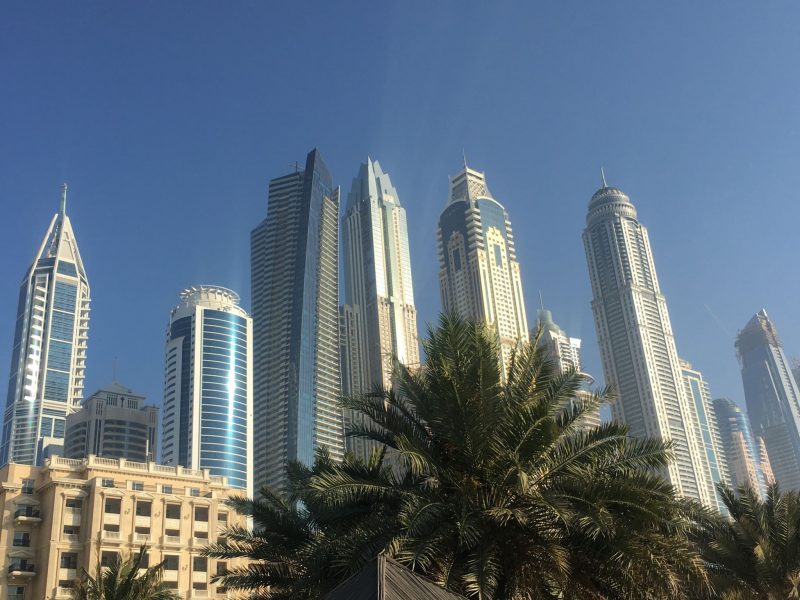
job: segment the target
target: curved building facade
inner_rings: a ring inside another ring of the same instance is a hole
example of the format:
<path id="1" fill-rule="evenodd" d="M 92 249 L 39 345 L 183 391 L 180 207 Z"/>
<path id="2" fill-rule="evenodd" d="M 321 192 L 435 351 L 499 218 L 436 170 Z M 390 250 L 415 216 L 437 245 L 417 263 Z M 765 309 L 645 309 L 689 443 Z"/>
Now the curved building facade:
<path id="1" fill-rule="evenodd" d="M 214 286 L 198 286 L 182 291 L 180 304 L 172 310 L 167 331 L 165 366 L 165 386 L 162 421 L 162 463 L 197 469 L 209 469 L 212 474 L 226 476 L 232 486 L 247 490 L 248 495 L 252 494 L 252 427 L 253 405 L 252 382 L 252 320 L 240 306 L 238 295 L 230 290 Z"/>
<path id="2" fill-rule="evenodd" d="M 714 409 L 725 453 L 732 486 L 735 490 L 745 486 L 755 490 L 762 498 L 766 497 L 767 486 L 770 482 L 771 469 L 769 463 L 765 465 L 760 446 L 761 440 L 753 436 L 748 416 L 736 403 L 726 398 L 716 398 L 714 402 Z"/>
<path id="3" fill-rule="evenodd" d="M 0 451 L 0 463 L 40 464 L 46 448 L 49 444 L 59 445 L 63 443 L 66 416 L 78 410 L 83 396 L 89 321 L 90 290 L 87 277 L 70 220 L 66 213 L 66 184 L 63 185 L 60 210 L 54 216 L 34 259 L 21 284 L 13 346 L 7 402 L 4 415 L 2 447 Z"/>
<path id="4" fill-rule="evenodd" d="M 451 179 L 449 200 L 438 221 L 437 233 L 442 307 L 445 312 L 455 312 L 464 316 L 483 321 L 496 329 L 504 372 L 512 353 L 519 343 L 528 343 L 529 336 L 526 312 L 524 303 L 519 264 L 517 260 L 510 219 L 505 209 L 490 193 L 484 174 L 465 166 L 464 170 Z"/>
<path id="5" fill-rule="evenodd" d="M 611 409 L 614 418 L 627 424 L 632 435 L 673 441 L 675 458 L 665 475 L 680 494 L 699 500 L 708 506 L 719 507 L 696 408 L 691 399 L 687 397 L 665 298 L 661 292 L 646 228 L 638 222 L 636 209 L 628 197 L 619 189 L 607 186 L 603 179 L 603 185 L 590 200 L 583 238 L 593 294 L 592 306 L 606 383 L 613 386 L 618 396 Z"/>

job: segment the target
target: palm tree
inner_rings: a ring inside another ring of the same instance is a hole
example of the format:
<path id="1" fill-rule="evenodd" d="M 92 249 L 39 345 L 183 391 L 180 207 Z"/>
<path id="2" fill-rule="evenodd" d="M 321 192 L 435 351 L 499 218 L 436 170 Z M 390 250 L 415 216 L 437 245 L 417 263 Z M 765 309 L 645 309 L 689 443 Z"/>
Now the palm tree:
<path id="1" fill-rule="evenodd" d="M 83 578 L 76 582 L 74 596 L 75 600 L 180 600 L 177 595 L 165 587 L 162 581 L 164 562 L 146 569 L 144 573 L 139 573 L 146 555 L 146 547 L 142 546 L 136 555 L 123 558 L 118 555 L 116 560 L 106 567 L 102 567 L 98 562 L 96 574 L 94 577 L 84 570 Z"/>
<path id="2" fill-rule="evenodd" d="M 258 500 L 235 499 L 234 508 L 253 517 L 255 530 L 232 529 L 226 543 L 209 547 L 206 555 L 223 558 L 245 557 L 258 561 L 221 579 L 227 586 L 260 591 L 266 599 L 317 598 L 382 552 L 451 591 L 479 600 L 513 600 L 561 598 L 684 598 L 705 584 L 702 562 L 688 538 L 690 525 L 672 489 L 658 473 L 670 460 L 670 446 L 655 440 L 630 438 L 624 425 L 612 423 L 591 427 L 586 418 L 608 397 L 608 393 L 579 394 L 586 380 L 579 372 L 559 373 L 536 339 L 513 355 L 505 381 L 501 376 L 495 335 L 483 325 L 447 314 L 425 342 L 426 366 L 416 371 L 397 364 L 395 386 L 345 400 L 343 405 L 368 417 L 365 425 L 356 425 L 348 434 L 371 439 L 383 445 L 366 463 L 349 456 L 340 464 L 321 451 L 312 467 L 293 465 L 290 470 L 290 495 L 284 500 L 266 489 Z"/>
<path id="3" fill-rule="evenodd" d="M 725 600 L 784 600 L 790 598 L 800 598 L 800 493 L 795 491 L 781 492 L 777 484 L 771 484 L 764 499 L 751 488 L 741 488 L 736 492 L 724 486 L 719 489 L 731 518 L 707 519 L 701 531 L 701 544 L 714 587 L 719 597 Z"/>

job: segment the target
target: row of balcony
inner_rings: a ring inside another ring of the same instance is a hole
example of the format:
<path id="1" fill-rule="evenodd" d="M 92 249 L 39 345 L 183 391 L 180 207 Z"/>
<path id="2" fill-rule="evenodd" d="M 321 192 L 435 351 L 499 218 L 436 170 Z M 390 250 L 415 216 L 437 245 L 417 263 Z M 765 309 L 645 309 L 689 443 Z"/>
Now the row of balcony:
<path id="1" fill-rule="evenodd" d="M 162 535 L 162 543 L 172 545 L 183 545 L 187 542 L 182 536 Z M 114 531 L 102 530 L 102 539 L 110 541 L 121 541 L 122 537 L 120 531 Z M 133 541 L 137 543 L 147 543 L 151 542 L 153 537 L 151 534 L 139 533 L 133 533 Z M 194 547 L 204 547 L 210 543 L 209 538 L 203 538 L 191 537 L 191 545 Z M 78 541 L 80 537 L 76 535 L 64 534 L 63 539 L 70 541 Z"/>

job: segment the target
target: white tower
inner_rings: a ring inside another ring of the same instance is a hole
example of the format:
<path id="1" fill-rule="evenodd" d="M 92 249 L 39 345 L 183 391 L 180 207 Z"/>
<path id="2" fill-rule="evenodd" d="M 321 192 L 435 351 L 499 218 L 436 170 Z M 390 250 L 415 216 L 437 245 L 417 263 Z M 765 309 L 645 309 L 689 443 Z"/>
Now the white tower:
<path id="1" fill-rule="evenodd" d="M 587 224 L 583 236 L 593 294 L 592 306 L 606 382 L 614 387 L 618 397 L 612 405 L 612 416 L 628 425 L 631 435 L 673 441 L 675 458 L 665 474 L 681 495 L 701 500 L 706 506 L 716 506 L 716 497 L 708 459 L 706 455 L 695 405 L 687 397 L 665 298 L 660 290 L 646 228 L 638 222 L 635 206 L 621 190 L 607 186 L 603 177 L 603 187 L 594 194 L 588 207 Z"/>
<path id="2" fill-rule="evenodd" d="M 368 158 L 353 181 L 342 221 L 342 243 L 345 290 L 345 305 L 340 308 L 342 391 L 346 396 L 370 391 L 374 386 L 391 387 L 394 359 L 405 365 L 416 366 L 419 362 L 419 343 L 410 264 L 408 235 L 405 210 L 400 204 L 399 197 L 388 175 L 383 172 L 378 162 Z M 370 445 L 358 438 L 346 438 L 347 450 L 365 459 Z M 345 411 L 346 424 L 358 416 Z"/>
<path id="3" fill-rule="evenodd" d="M 509 216 L 503 206 L 493 198 L 486 183 L 485 174 L 469 168 L 465 165 L 464 170 L 450 180 L 450 199 L 439 219 L 437 231 L 442 306 L 445 312 L 453 311 L 464 316 L 483 321 L 495 329 L 498 338 L 504 374 L 513 351 L 518 344 L 528 342 L 529 336 L 520 273 Z"/>
<path id="4" fill-rule="evenodd" d="M 59 211 L 54 216 L 36 255 L 21 284 L 11 363 L 9 389 L 4 419 L 2 449 L 0 453 L 0 463 L 39 464 L 48 445 L 63 443 L 66 416 L 78 410 L 83 396 L 89 321 L 90 289 L 70 220 L 66 213 L 67 184 L 63 184 Z"/>

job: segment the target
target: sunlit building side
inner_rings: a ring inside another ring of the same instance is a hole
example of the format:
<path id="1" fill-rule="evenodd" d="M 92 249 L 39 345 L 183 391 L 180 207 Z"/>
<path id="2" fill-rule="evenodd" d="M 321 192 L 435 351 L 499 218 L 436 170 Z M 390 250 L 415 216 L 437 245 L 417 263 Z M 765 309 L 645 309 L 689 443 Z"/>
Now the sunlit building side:
<path id="1" fill-rule="evenodd" d="M 771 478 L 771 471 L 768 460 L 762 451 L 763 440 L 754 437 L 751 428 L 748 417 L 744 410 L 729 398 L 718 398 L 713 401 L 716 418 L 726 458 L 730 480 L 730 485 L 736 490 L 743 487 L 752 488 L 764 499 L 766 492 L 766 488 Z"/>

